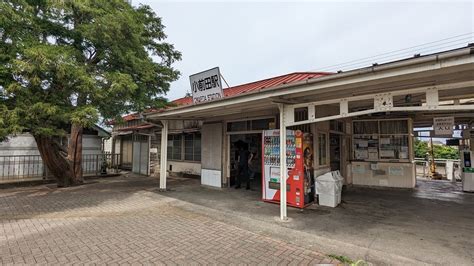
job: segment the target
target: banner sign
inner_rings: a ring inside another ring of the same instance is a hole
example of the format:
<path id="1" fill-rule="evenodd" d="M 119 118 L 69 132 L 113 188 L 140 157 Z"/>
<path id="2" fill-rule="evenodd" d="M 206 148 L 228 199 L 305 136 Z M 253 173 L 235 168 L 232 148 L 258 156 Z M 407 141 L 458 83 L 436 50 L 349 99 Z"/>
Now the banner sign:
<path id="1" fill-rule="evenodd" d="M 219 68 L 217 67 L 190 76 L 190 82 L 192 93 L 193 100 L 193 104 L 196 104 L 213 101 L 213 100 L 220 99 L 224 97 Z"/>
<path id="2" fill-rule="evenodd" d="M 452 136 L 453 134 L 454 121 L 454 117 L 435 117 L 433 121 L 433 125 L 435 136 Z"/>

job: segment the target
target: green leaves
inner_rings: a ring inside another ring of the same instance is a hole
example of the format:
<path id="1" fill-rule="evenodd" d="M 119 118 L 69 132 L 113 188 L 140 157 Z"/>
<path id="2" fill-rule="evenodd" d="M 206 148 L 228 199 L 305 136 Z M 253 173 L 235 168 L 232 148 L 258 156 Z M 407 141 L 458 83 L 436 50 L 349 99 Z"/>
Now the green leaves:
<path id="1" fill-rule="evenodd" d="M 83 127 L 92 127 L 99 118 L 99 114 L 97 110 L 94 106 L 88 105 L 84 106 L 81 106 L 75 109 L 71 114 L 70 121 L 73 123 L 81 125 Z"/>
<path id="2" fill-rule="evenodd" d="M 7 135 L 19 130 L 26 130 L 43 135 L 61 135 L 66 131 L 71 123 L 78 123 L 84 126 L 90 126 L 102 120 L 113 119 L 125 113 L 164 106 L 167 100 L 162 96 L 169 90 L 170 83 L 179 77 L 179 72 L 172 67 L 173 63 L 181 58 L 181 54 L 170 44 L 164 41 L 166 37 L 161 20 L 148 6 L 133 7 L 122 0 L 47 1 L 7 0 L 0 3 L 0 109 L 1 135 Z"/>
<path id="3" fill-rule="evenodd" d="M 420 140 L 421 139 L 415 139 L 414 143 L 414 147 L 415 157 L 418 158 L 425 158 L 425 157 L 429 150 L 428 149 L 428 142 Z"/>
<path id="4" fill-rule="evenodd" d="M 20 116 L 22 122 L 32 127 L 29 130 L 32 134 L 37 135 L 41 135 L 60 136 L 65 134 L 65 127 L 70 120 L 68 112 L 63 112 L 62 108 L 56 105 L 49 103 L 42 102 L 38 102 L 28 106 L 23 106 L 23 108 L 16 108 L 15 110 Z"/>
<path id="5" fill-rule="evenodd" d="M 435 144 L 433 146 L 433 151 L 435 159 L 459 159 L 459 150 L 456 148 L 450 146 Z M 414 144 L 415 157 L 418 158 L 425 158 L 426 154 L 430 151 L 430 149 L 428 145 L 428 141 L 423 141 L 419 139 L 415 139 Z"/>
<path id="6" fill-rule="evenodd" d="M 4 105 L 0 104 L 0 141 L 7 139 L 8 135 L 13 134 L 22 133 L 23 129 L 18 122 L 20 119 L 16 112 L 13 112 L 7 109 L 8 108 Z"/>
<path id="7" fill-rule="evenodd" d="M 444 159 L 459 159 L 459 150 L 456 148 L 450 146 L 440 145 L 434 145 L 433 149 L 435 157 L 435 158 Z"/>

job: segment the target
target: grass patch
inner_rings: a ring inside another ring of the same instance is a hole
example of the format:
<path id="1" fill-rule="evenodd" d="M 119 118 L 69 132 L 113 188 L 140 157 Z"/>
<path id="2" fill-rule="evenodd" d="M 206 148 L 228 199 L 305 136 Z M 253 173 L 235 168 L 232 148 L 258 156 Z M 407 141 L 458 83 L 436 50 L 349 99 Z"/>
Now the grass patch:
<path id="1" fill-rule="evenodd" d="M 341 262 L 341 263 L 350 265 L 354 263 L 354 261 L 347 257 L 342 255 L 329 254 L 328 257 L 333 258 L 331 259 L 335 259 Z"/>
<path id="2" fill-rule="evenodd" d="M 354 261 L 351 259 L 345 256 L 341 255 L 329 254 L 328 257 L 335 259 L 339 261 L 343 264 L 345 265 L 358 266 L 362 266 L 369 265 L 364 261 L 362 260 Z"/>

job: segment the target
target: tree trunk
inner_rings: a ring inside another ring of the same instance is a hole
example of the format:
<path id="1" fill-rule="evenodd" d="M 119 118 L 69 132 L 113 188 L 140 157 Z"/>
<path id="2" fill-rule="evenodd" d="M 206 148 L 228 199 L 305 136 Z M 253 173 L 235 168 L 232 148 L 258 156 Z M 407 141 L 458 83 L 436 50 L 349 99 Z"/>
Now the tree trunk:
<path id="1" fill-rule="evenodd" d="M 34 136 L 43 162 L 56 179 L 57 181 L 58 187 L 67 187 L 72 183 L 70 178 L 71 174 L 70 170 L 70 166 L 64 155 L 61 154 L 61 148 L 57 142 L 52 139 L 54 138 L 47 136 Z"/>
<path id="2" fill-rule="evenodd" d="M 78 185 L 83 183 L 82 158 L 82 142 L 83 128 L 77 124 L 73 124 L 71 127 L 71 133 L 69 143 L 67 150 L 67 157 L 64 150 L 52 137 L 46 136 L 34 136 L 42 159 L 44 163 L 56 179 L 57 181 L 58 187 L 67 187 L 73 185 Z"/>
<path id="3" fill-rule="evenodd" d="M 71 180 L 73 185 L 83 184 L 82 158 L 82 145 L 83 127 L 78 124 L 73 123 L 71 127 L 71 132 L 69 144 L 68 149 L 68 156 L 67 158 L 70 165 L 71 173 Z"/>

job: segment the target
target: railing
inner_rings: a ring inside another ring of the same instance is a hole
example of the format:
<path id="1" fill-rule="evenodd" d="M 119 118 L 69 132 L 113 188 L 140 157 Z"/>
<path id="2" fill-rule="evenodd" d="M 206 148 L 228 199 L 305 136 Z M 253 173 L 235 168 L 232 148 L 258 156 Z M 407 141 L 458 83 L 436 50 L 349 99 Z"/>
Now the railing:
<path id="1" fill-rule="evenodd" d="M 2 155 L 0 158 L 0 183 L 5 183 L 25 181 L 36 180 L 43 180 L 54 179 L 54 178 L 42 160 L 41 155 Z M 82 159 L 83 176 L 91 176 L 105 174 L 112 172 L 116 174 L 119 170 L 120 158 L 120 154 L 85 154 Z"/>
<path id="2" fill-rule="evenodd" d="M 460 160 L 440 159 L 435 159 L 436 172 L 438 172 L 444 178 L 451 180 L 455 179 L 460 180 L 461 172 Z M 425 178 L 429 177 L 430 166 L 428 161 L 424 159 L 420 158 L 415 158 L 416 170 L 416 176 L 421 177 L 425 177 Z"/>
<path id="3" fill-rule="evenodd" d="M 119 166 L 120 162 L 120 154 L 111 154 L 108 153 L 104 154 L 91 154 L 83 155 L 82 161 L 82 165 L 83 175 L 95 175 L 106 174 L 110 171 L 113 171 L 114 173 L 118 173 Z"/>
<path id="4" fill-rule="evenodd" d="M 0 182 L 16 181 L 27 180 L 44 179 L 48 179 L 50 176 L 47 169 L 44 165 L 40 156 L 38 155 L 14 155 L 10 156 L 0 156 Z"/>

